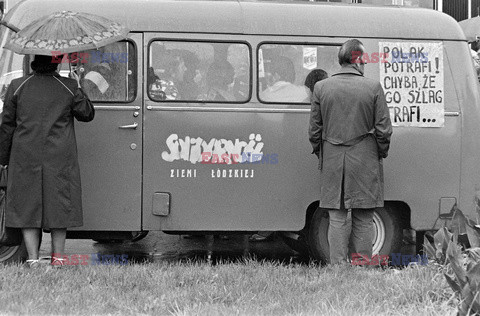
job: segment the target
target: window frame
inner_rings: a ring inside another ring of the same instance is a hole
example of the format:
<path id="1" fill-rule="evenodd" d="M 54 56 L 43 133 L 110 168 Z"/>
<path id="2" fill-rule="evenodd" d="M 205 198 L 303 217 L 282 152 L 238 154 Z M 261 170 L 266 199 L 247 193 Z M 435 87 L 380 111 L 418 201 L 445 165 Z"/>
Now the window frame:
<path id="1" fill-rule="evenodd" d="M 256 63 L 257 61 L 256 70 L 257 68 L 256 75 L 256 96 L 259 102 L 263 104 L 277 104 L 275 105 L 281 104 L 301 106 L 310 106 L 311 103 L 306 101 L 304 102 L 286 102 L 266 101 L 262 100 L 260 96 L 260 89 L 259 64 L 259 53 L 261 46 L 266 45 L 287 45 L 320 46 L 331 46 L 340 48 L 342 45 L 342 43 L 337 43 L 329 42 L 325 43 L 311 42 L 300 42 L 278 41 L 262 41 L 258 43 L 256 51 Z"/>
<path id="2" fill-rule="evenodd" d="M 147 44 L 147 54 L 146 58 L 147 60 L 146 65 L 147 69 L 152 66 L 150 65 L 151 55 L 151 47 L 152 43 L 159 41 L 164 42 L 179 42 L 188 43 L 231 44 L 242 44 L 246 45 L 248 50 L 249 70 L 249 77 L 248 75 L 249 83 L 249 89 L 246 100 L 236 101 L 193 100 L 165 100 L 161 101 L 152 99 L 148 90 L 148 87 L 146 83 L 146 95 L 150 101 L 155 102 L 155 104 L 178 103 L 186 103 L 190 104 L 194 103 L 205 104 L 245 104 L 250 102 L 252 97 L 253 83 L 253 63 L 252 46 L 248 41 L 244 40 L 235 41 L 229 40 L 225 40 L 193 39 L 177 38 L 172 38 L 152 37 Z"/>
<path id="3" fill-rule="evenodd" d="M 128 71 L 131 70 L 133 71 L 132 75 L 132 79 L 134 86 L 132 98 L 124 101 L 120 101 L 114 100 L 110 101 L 106 100 L 96 100 L 92 99 L 91 101 L 96 104 L 126 104 L 133 103 L 137 99 L 139 82 L 138 79 L 138 47 L 135 41 L 129 38 L 119 41 L 120 43 L 125 42 L 132 45 L 133 51 L 135 55 L 133 60 L 134 64 L 131 69 L 129 68 L 130 64 L 130 56 L 128 53 L 127 68 L 127 79 L 128 77 Z"/>

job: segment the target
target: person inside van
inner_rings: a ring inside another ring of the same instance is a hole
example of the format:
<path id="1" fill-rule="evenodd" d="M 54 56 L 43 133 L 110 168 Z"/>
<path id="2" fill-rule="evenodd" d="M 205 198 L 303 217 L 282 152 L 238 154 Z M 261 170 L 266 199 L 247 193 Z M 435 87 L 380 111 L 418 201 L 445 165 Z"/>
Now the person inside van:
<path id="1" fill-rule="evenodd" d="M 200 73 L 198 69 L 198 59 L 192 52 L 184 51 L 174 50 L 162 74 L 154 74 L 161 79 L 155 80 L 154 85 L 149 86 L 150 96 L 155 100 L 161 101 L 166 100 L 196 100 L 199 94 L 198 82 L 200 81 Z"/>
<path id="2" fill-rule="evenodd" d="M 260 100 L 268 102 L 278 102 L 283 103 L 302 102 L 308 98 L 308 94 L 303 86 L 298 86 L 294 84 L 295 78 L 295 70 L 293 62 L 288 57 L 282 56 L 277 56 L 271 60 L 270 71 L 266 71 L 267 85 L 269 87 L 260 93 Z"/>
<path id="3" fill-rule="evenodd" d="M 195 54 L 190 51 L 182 50 L 180 59 L 181 58 L 185 67 L 185 70 L 181 79 L 177 83 L 177 87 L 179 94 L 179 98 L 183 100 L 196 100 L 200 92 L 199 89 L 199 83 L 202 77 L 199 70 L 199 59 Z"/>
<path id="4" fill-rule="evenodd" d="M 100 101 L 109 101 L 124 100 L 126 95 L 125 80 L 123 76 L 126 71 L 127 63 L 125 47 L 122 43 L 115 43 L 89 52 L 89 63 L 82 63 L 84 75 L 82 79 L 82 85 L 91 100 Z M 122 74 L 122 77 L 118 76 Z"/>
<path id="5" fill-rule="evenodd" d="M 234 80 L 235 72 L 233 66 L 226 60 L 215 60 L 209 67 L 206 77 L 207 88 L 208 90 L 206 94 L 200 96 L 200 99 L 205 100 L 212 101 L 229 102 L 236 101 L 236 99 L 229 87 L 233 84 Z"/>
<path id="6" fill-rule="evenodd" d="M 476 41 L 471 43 L 471 54 L 475 70 L 477 77 L 480 78 L 480 57 L 478 54 L 478 53 L 480 50 L 480 42 L 478 41 Z"/>

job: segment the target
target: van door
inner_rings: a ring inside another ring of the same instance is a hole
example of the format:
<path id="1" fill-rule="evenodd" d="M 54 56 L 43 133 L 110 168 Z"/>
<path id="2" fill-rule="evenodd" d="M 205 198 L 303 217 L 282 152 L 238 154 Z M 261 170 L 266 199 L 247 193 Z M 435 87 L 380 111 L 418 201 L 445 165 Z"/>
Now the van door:
<path id="1" fill-rule="evenodd" d="M 82 86 L 94 103 L 96 111 L 94 121 L 87 123 L 76 122 L 76 132 L 82 181 L 84 224 L 79 230 L 123 230 L 132 231 L 141 229 L 142 137 L 142 92 L 141 88 L 142 60 L 142 34 L 131 34 L 126 41 L 114 43 L 104 48 L 89 52 L 87 60 L 83 59 L 80 64 L 80 72 L 83 79 Z"/>

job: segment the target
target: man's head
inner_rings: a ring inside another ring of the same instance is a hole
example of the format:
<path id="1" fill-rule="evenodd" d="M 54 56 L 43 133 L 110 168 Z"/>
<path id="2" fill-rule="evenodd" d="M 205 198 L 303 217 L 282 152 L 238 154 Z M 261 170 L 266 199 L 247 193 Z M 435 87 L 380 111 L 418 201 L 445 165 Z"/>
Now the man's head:
<path id="1" fill-rule="evenodd" d="M 351 39 L 342 44 L 338 55 L 339 63 L 343 68 L 343 66 L 352 65 L 356 69 L 363 74 L 364 72 L 364 67 L 365 63 L 363 62 L 362 57 L 365 51 L 365 49 L 362 42 L 356 39 Z"/>

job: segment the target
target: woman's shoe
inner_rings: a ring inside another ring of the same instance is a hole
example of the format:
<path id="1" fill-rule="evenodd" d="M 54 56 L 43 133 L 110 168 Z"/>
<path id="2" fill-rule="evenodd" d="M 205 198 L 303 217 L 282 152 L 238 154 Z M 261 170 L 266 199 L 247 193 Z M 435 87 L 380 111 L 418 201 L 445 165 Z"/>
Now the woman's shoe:
<path id="1" fill-rule="evenodd" d="M 40 265 L 40 260 L 38 259 L 29 259 L 27 260 L 26 261 L 26 266 L 27 264 L 28 268 L 30 268 L 34 269 L 39 267 Z"/>
<path id="2" fill-rule="evenodd" d="M 65 259 L 57 257 L 52 256 L 51 263 L 51 265 L 56 267 L 60 267 L 65 265 Z"/>

